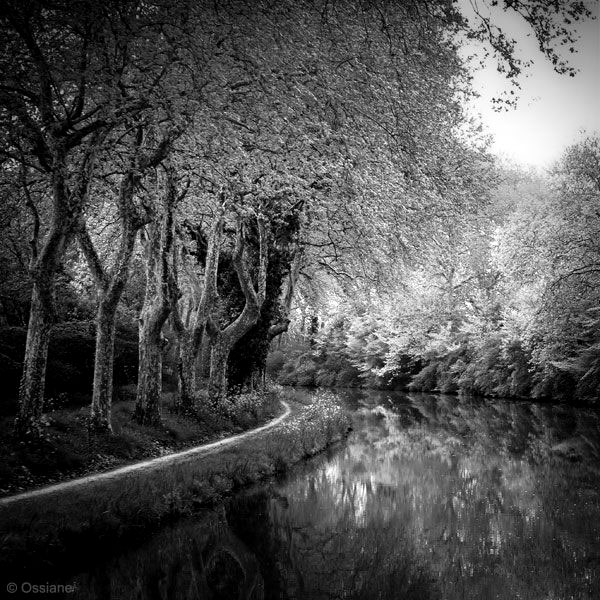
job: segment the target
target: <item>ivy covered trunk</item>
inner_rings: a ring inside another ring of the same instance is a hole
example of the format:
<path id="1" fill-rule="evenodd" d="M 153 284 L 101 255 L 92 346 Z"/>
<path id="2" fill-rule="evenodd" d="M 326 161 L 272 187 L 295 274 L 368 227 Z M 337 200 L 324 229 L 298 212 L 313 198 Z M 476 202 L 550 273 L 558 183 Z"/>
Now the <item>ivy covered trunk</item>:
<path id="1" fill-rule="evenodd" d="M 34 283 L 27 335 L 26 347 L 23 365 L 23 371 L 19 389 L 19 409 L 15 424 L 16 432 L 21 435 L 38 434 L 43 407 L 46 368 L 49 340 L 52 323 L 42 302 L 39 291 L 38 286 Z"/>

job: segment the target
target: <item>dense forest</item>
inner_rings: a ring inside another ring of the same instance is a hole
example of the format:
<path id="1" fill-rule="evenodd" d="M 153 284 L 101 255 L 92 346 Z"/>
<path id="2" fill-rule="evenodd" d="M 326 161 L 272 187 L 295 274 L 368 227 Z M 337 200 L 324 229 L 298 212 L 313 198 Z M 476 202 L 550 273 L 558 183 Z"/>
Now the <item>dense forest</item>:
<path id="1" fill-rule="evenodd" d="M 508 93 L 495 102 L 507 110 L 518 96 L 520 76 L 528 61 L 515 53 L 515 42 L 495 24 L 493 11 L 508 11 L 525 20 L 539 43 L 540 57 L 566 76 L 575 74 L 564 58 L 574 49 L 576 22 L 592 15 L 584 2 L 491 1 L 485 11 L 444 0 L 163 1 L 3 0 L 0 66 L 0 372 L 3 380 L 2 407 L 20 436 L 38 435 L 48 410 L 58 404 L 90 403 L 90 429 L 110 432 L 113 400 L 123 384 L 135 384 L 134 418 L 142 424 L 160 424 L 165 388 L 176 390 L 172 410 L 195 417 L 202 407 L 217 411 L 271 379 L 285 385 L 402 388 L 595 402 L 600 387 L 600 140 L 593 135 L 569 149 L 550 172 L 527 172 L 499 161 L 489 151 L 490 139 L 465 108 L 472 94 L 471 70 L 485 54 L 510 83 Z M 467 42 L 480 50 L 473 58 L 460 51 Z"/>

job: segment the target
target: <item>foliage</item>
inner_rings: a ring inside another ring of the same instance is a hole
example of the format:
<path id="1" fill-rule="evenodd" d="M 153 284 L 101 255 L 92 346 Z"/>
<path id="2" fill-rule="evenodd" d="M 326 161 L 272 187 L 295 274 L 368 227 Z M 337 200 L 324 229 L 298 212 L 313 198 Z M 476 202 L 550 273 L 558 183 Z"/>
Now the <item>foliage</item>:
<path id="1" fill-rule="evenodd" d="M 347 432 L 350 427 L 350 421 L 335 394 L 329 391 L 317 391 L 313 397 L 311 403 L 297 418 L 282 425 L 280 431 L 280 436 L 273 444 L 271 452 L 275 454 L 284 448 L 293 454 L 299 452 L 302 457 L 311 456 Z"/>
<path id="2" fill-rule="evenodd" d="M 273 417 L 280 409 L 280 400 L 283 391 L 278 386 L 270 385 L 258 390 L 254 390 L 232 396 L 228 396 L 220 400 L 219 404 L 213 409 L 217 415 L 221 416 L 230 421 L 234 427 L 245 429 L 264 421 L 267 417 Z"/>
<path id="3" fill-rule="evenodd" d="M 114 315 L 141 326 L 138 399 L 159 422 L 162 349 L 176 336 L 181 396 L 193 397 L 199 348 L 212 348 L 211 395 L 255 388 L 262 379 L 272 338 L 284 332 L 290 320 L 318 319 L 325 327 L 308 333 L 308 346 L 281 366 L 281 380 L 293 384 L 400 387 L 424 364 L 464 346 L 470 359 L 482 350 L 482 366 L 502 357 L 513 340 L 523 344 L 538 372 L 567 359 L 571 368 L 595 372 L 593 353 L 581 353 L 574 334 L 563 353 L 549 331 L 537 331 L 541 345 L 511 329 L 495 351 L 483 349 L 509 319 L 509 283 L 524 273 L 503 273 L 501 243 L 519 236 L 519 210 L 487 212 L 499 177 L 480 129 L 465 112 L 464 101 L 472 95 L 470 63 L 460 52 L 464 39 L 482 41 L 512 82 L 527 64 L 500 26 L 502 10 L 516 13 L 528 26 L 557 72 L 573 73 L 559 48 L 572 45 L 577 23 L 592 14 L 581 0 L 568 0 L 543 12 L 541 3 L 487 2 L 489 12 L 441 0 L 408 3 L 348 2 L 192 2 L 52 2 L 7 0 L 0 15 L 5 30 L 0 65 L 7 76 L 0 92 L 0 190 L 6 204 L 1 216 L 1 324 L 24 327 L 30 312 L 17 426 L 24 433 L 37 431 L 43 410 L 49 332 L 63 320 L 86 320 L 98 314 L 92 404 L 99 426 L 110 428 Z M 547 284 L 579 278 L 581 285 L 593 285 L 593 247 L 553 264 L 551 247 L 584 219 L 593 234 L 593 210 L 571 213 L 568 206 L 584 209 L 584 202 L 562 202 L 563 222 L 542 232 L 548 238 L 548 280 L 528 282 L 547 294 Z M 562 197 L 582 198 L 593 189 L 595 145 L 591 142 L 565 158 Z M 446 390 L 459 389 L 464 365 L 451 359 L 435 384 Z M 488 390 L 522 388 L 525 384 L 477 383 L 467 372 L 465 385 Z M 90 377 L 89 363 L 56 377 L 49 362 L 48 379 Z M 523 326 L 524 312 L 513 306 L 513 329 Z M 217 259 L 209 270 L 207 254 L 211 238 Z M 77 339 L 82 358 L 89 355 L 88 340 Z M 547 324 L 569 311 L 547 311 Z M 595 307 L 592 301 L 579 307 L 577 318 Z M 487 242 L 498 233 L 500 252 Z"/>
<path id="4" fill-rule="evenodd" d="M 350 384 L 370 387 L 407 386 L 411 389 L 498 396 L 548 398 L 593 402 L 598 398 L 600 368 L 598 326 L 600 245 L 598 167 L 600 160 L 598 137 L 592 137 L 566 150 L 563 160 L 548 174 L 526 173 L 507 167 L 487 200 L 476 209 L 436 222 L 437 230 L 419 245 L 418 258 L 405 262 L 387 288 L 354 289 L 351 298 L 334 283 L 317 301 L 302 306 L 286 345 L 282 345 L 271 364 L 281 383 L 296 385 L 342 386 L 337 377 L 347 366 L 356 370 Z M 305 323 L 314 318 L 320 324 L 315 333 Z"/>

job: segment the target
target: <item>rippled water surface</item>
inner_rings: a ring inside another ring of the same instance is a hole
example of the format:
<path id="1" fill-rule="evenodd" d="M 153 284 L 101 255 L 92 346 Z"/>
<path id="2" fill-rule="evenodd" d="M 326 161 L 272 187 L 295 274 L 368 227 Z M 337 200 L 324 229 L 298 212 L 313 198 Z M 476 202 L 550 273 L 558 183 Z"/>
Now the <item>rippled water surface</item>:
<path id="1" fill-rule="evenodd" d="M 129 550 L 77 577 L 78 596 L 89 598 L 192 598 L 206 599 L 263 598 L 333 599 L 338 598 L 543 599 L 600 598 L 600 417 L 597 411 L 554 406 L 440 396 L 347 392 L 343 398 L 354 416 L 354 430 L 347 442 L 289 474 L 286 479 L 251 489 L 210 513 L 162 531 L 143 546 Z"/>

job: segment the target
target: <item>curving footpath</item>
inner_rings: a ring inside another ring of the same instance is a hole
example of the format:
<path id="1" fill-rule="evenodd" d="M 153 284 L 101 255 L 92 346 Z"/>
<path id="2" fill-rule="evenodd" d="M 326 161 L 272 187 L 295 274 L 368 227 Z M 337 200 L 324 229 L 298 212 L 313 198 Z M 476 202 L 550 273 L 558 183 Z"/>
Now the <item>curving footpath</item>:
<path id="1" fill-rule="evenodd" d="M 279 400 L 285 409 L 283 414 L 262 426 L 224 439 L 188 449 L 183 451 L 128 465 L 108 471 L 79 478 L 6 497 L 0 499 L 0 507 L 9 505 L 17 502 L 76 488 L 100 481 L 113 480 L 130 473 L 148 471 L 174 463 L 190 457 L 200 457 L 212 454 L 225 447 L 233 445 L 240 441 L 256 435 L 277 426 L 289 417 L 292 411 L 287 401 Z"/>

